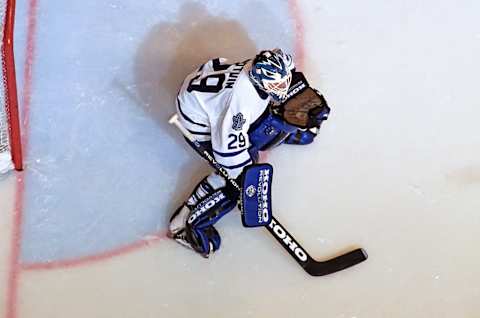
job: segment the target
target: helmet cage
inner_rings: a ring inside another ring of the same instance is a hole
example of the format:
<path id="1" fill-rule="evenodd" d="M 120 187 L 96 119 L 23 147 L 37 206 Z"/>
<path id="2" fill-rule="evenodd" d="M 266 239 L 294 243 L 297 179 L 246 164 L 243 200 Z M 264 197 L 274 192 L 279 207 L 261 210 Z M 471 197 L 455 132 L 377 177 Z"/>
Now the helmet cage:
<path id="1" fill-rule="evenodd" d="M 293 63 L 290 56 L 285 54 L 280 49 L 276 49 L 272 51 L 262 51 L 255 59 L 252 64 L 252 68 L 250 74 L 255 84 L 272 97 L 276 101 L 281 101 L 285 99 L 292 79 L 291 69 L 293 68 Z"/>

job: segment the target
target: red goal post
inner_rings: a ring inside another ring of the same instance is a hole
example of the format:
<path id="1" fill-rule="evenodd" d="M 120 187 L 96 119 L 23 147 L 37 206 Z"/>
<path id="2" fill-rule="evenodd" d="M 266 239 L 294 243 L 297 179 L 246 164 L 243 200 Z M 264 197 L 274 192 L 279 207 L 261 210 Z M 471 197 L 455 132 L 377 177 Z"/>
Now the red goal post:
<path id="1" fill-rule="evenodd" d="M 2 70 L 2 85 L 0 85 L 0 173 L 11 169 L 22 170 L 23 166 L 20 126 L 15 71 L 13 45 L 14 21 L 15 13 L 15 0 L 0 0 L 0 13 L 1 25 L 0 29 L 2 41 L 1 46 Z"/>

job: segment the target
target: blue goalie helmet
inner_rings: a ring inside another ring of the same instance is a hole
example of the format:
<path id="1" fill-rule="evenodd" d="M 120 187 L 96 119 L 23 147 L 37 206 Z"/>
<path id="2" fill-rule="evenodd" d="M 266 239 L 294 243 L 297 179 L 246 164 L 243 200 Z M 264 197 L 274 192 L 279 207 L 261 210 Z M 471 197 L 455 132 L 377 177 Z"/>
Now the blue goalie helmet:
<path id="1" fill-rule="evenodd" d="M 250 77 L 253 83 L 262 90 L 272 97 L 274 101 L 279 102 L 283 101 L 286 97 L 291 82 L 292 76 L 291 72 L 294 68 L 294 63 L 290 54 L 286 54 L 282 50 L 277 48 L 277 49 L 261 51 L 253 60 L 250 72 Z"/>

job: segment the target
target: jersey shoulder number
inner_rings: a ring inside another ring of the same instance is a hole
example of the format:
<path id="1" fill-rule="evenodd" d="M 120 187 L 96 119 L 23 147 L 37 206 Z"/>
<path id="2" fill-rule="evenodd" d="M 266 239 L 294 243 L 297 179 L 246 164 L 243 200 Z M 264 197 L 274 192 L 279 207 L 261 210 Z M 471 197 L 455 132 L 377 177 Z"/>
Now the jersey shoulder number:
<path id="1" fill-rule="evenodd" d="M 187 90 L 189 92 L 195 91 L 207 93 L 218 93 L 224 89 L 232 89 L 240 73 L 245 65 L 249 60 L 243 62 L 232 64 L 222 64 L 219 57 L 208 62 L 200 68 L 196 75 L 190 81 Z M 211 62 L 211 72 L 206 72 L 202 69 Z"/>

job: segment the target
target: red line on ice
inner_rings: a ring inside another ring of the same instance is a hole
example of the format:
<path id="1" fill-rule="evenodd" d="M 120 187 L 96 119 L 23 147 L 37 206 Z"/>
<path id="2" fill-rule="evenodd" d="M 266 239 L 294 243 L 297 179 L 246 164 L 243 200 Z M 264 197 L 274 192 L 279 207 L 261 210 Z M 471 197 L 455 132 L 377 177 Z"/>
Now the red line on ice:
<path id="1" fill-rule="evenodd" d="M 296 67 L 301 71 L 303 71 L 304 63 L 304 57 L 305 59 L 304 52 L 304 26 L 299 6 L 298 5 L 297 0 L 289 0 L 288 5 L 290 11 L 292 15 L 294 21 L 295 35 L 294 43 L 295 61 Z M 259 162 L 267 162 L 268 156 L 268 151 L 264 152 L 260 152 L 259 157 Z"/>
<path id="2" fill-rule="evenodd" d="M 297 0 L 289 0 L 289 8 L 293 17 L 295 25 L 295 40 L 294 44 L 295 56 L 295 62 L 298 68 L 302 70 L 304 66 L 304 57 L 305 59 L 304 52 L 305 54 L 304 47 L 304 25 L 303 20 L 301 14 L 301 10 L 298 4 Z"/>
<path id="3" fill-rule="evenodd" d="M 102 261 L 117 256 L 132 252 L 138 249 L 149 245 L 153 242 L 158 241 L 166 237 L 163 233 L 162 235 L 154 235 L 153 239 L 137 241 L 124 247 L 98 254 L 74 259 L 50 262 L 43 262 L 27 264 L 22 264 L 21 269 L 26 270 L 48 270 L 62 268 L 69 268 L 88 264 L 94 262 Z M 295 58 L 296 65 L 301 69 L 304 63 L 304 51 L 303 36 L 304 29 L 299 8 L 296 0 L 289 0 L 289 8 L 292 14 L 292 16 L 295 22 L 295 38 L 294 42 Z M 267 157 L 267 153 L 262 153 L 261 157 L 261 161 L 265 161 Z"/>
<path id="4" fill-rule="evenodd" d="M 6 300 L 6 318 L 17 318 L 18 291 L 20 268 L 20 256 L 21 244 L 23 207 L 25 187 L 25 172 L 16 173 L 17 180 L 13 216 L 13 223 L 8 274 L 8 282 Z M 28 21 L 26 48 L 24 67 L 24 73 L 23 100 L 22 107 L 24 120 L 22 129 L 23 133 L 23 150 L 25 155 L 28 146 L 29 114 L 31 98 L 32 78 L 32 71 L 35 54 L 35 42 L 37 19 L 37 10 L 38 4 L 37 0 L 29 0 L 27 17 Z"/>
<path id="5" fill-rule="evenodd" d="M 22 179 L 22 184 L 18 191 L 20 209 L 15 211 L 17 233 L 14 246 L 15 254 L 12 258 L 12 279 L 11 298 L 10 302 L 11 308 L 11 315 L 6 318 L 15 318 L 15 309 L 17 297 L 18 272 L 21 270 L 47 270 L 63 268 L 68 268 L 90 264 L 94 262 L 103 261 L 111 258 L 117 256 L 132 252 L 140 248 L 148 246 L 165 238 L 165 234 L 157 234 L 148 239 L 138 241 L 123 247 L 102 253 L 84 257 L 68 260 L 49 262 L 43 263 L 19 264 L 19 249 L 21 221 L 21 205 L 23 197 L 24 184 Z M 303 68 L 304 60 L 304 42 L 303 44 L 304 29 L 298 5 L 296 0 L 289 0 L 289 8 L 295 23 L 295 37 L 294 48 L 296 57 L 295 60 L 299 69 Z M 25 112 L 27 115 L 30 102 L 31 78 L 31 65 L 33 61 L 34 44 L 33 38 L 33 34 L 35 30 L 35 13 L 32 18 L 29 16 L 32 21 L 32 27 L 29 23 L 29 34 L 27 48 L 27 57 L 25 75 L 25 91 L 24 104 Z M 36 0 L 30 0 L 30 15 L 36 11 Z M 26 119 L 24 131 L 28 124 L 28 116 L 24 115 Z M 267 159 L 264 153 L 262 159 Z"/>
<path id="6" fill-rule="evenodd" d="M 112 258 L 116 256 L 123 255 L 134 251 L 141 248 L 149 246 L 154 243 L 166 238 L 166 234 L 155 234 L 148 238 L 140 240 L 120 248 L 119 248 L 102 253 L 83 257 L 73 259 L 41 263 L 22 264 L 21 268 L 24 270 L 49 270 L 61 268 L 68 268 L 80 266 L 85 265 L 89 265 L 94 262 L 103 261 Z"/>

